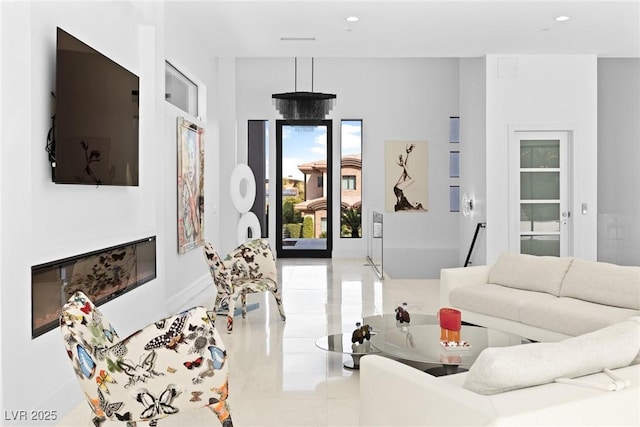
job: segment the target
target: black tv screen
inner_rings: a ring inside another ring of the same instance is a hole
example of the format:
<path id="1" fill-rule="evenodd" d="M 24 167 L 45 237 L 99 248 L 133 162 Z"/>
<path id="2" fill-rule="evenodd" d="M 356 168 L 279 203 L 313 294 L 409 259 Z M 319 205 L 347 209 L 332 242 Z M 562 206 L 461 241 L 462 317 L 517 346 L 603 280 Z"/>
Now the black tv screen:
<path id="1" fill-rule="evenodd" d="M 55 183 L 68 184 L 139 186 L 139 77 L 58 27 L 57 29 L 56 73 L 54 139 L 51 152 L 52 178 Z"/>

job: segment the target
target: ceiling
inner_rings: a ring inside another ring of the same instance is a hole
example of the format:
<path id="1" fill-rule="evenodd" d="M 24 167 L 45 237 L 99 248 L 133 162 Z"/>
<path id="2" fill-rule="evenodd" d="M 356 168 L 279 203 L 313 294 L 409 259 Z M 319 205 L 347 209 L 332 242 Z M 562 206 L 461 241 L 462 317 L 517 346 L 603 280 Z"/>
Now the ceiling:
<path id="1" fill-rule="evenodd" d="M 368 1 L 308 0 L 271 1 L 267 0 L 202 0 L 198 1 L 165 1 L 166 13 L 183 14 L 187 23 L 211 48 L 214 56 L 254 57 L 477 57 L 489 54 L 595 54 L 599 57 L 640 57 L 640 0 L 599 0 L 496 0 L 492 1 L 470 0 L 415 0 L 411 1 L 389 0 Z M 569 21 L 557 22 L 554 18 L 561 15 L 570 16 Z M 356 15 L 360 21 L 351 24 L 344 19 Z"/>

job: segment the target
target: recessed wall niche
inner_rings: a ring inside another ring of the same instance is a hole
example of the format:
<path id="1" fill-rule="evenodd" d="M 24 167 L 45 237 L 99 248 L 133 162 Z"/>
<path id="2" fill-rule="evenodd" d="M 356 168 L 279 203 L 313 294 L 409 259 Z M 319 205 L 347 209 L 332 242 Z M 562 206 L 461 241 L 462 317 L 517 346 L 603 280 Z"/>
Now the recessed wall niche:
<path id="1" fill-rule="evenodd" d="M 75 291 L 82 291 L 98 306 L 111 300 L 156 278 L 156 236 L 142 239 L 34 266 L 31 269 L 32 317 L 32 338 L 35 338 L 57 327 L 59 322 L 59 314 L 62 307 Z"/>

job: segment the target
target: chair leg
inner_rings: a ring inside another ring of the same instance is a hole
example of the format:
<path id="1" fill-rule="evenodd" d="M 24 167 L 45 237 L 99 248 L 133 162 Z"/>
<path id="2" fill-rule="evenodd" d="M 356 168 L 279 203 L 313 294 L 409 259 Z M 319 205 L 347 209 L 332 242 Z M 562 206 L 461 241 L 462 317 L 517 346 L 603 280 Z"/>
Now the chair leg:
<path id="1" fill-rule="evenodd" d="M 99 427 L 106 421 L 106 417 L 103 416 L 103 417 L 96 416 L 92 418 L 92 421 L 95 427 Z"/>
<path id="2" fill-rule="evenodd" d="M 246 291 L 242 291 L 240 298 L 241 296 L 242 314 L 242 318 L 244 319 L 246 318 L 247 308 L 247 295 L 246 297 L 247 292 Z"/>
<path id="3" fill-rule="evenodd" d="M 271 292 L 275 299 L 282 321 L 286 320 L 286 316 L 285 314 L 283 305 L 280 292 L 279 290 L 272 290 Z"/>
<path id="4" fill-rule="evenodd" d="M 233 330 L 233 326 L 235 309 L 236 302 L 239 295 L 235 293 L 229 297 L 228 302 L 229 310 L 227 316 L 227 331 L 229 334 Z"/>
<path id="5" fill-rule="evenodd" d="M 218 401 L 214 403 L 207 405 L 210 410 L 215 413 L 219 420 L 222 427 L 233 427 L 233 423 L 231 417 L 229 405 L 227 404 L 226 399 L 222 401 Z"/>
<path id="6" fill-rule="evenodd" d="M 220 294 L 220 292 L 217 292 L 213 309 L 216 313 L 221 310 L 221 305 L 222 297 Z"/>

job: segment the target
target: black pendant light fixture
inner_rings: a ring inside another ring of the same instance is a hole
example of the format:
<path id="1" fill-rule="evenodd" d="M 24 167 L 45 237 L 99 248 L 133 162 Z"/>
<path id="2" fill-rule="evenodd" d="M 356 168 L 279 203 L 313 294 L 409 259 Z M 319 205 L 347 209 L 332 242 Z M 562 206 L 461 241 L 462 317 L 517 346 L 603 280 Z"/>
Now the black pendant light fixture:
<path id="1" fill-rule="evenodd" d="M 311 78 L 311 92 L 297 91 L 297 58 L 295 58 L 295 77 L 294 92 L 281 93 L 272 95 L 276 108 L 281 115 L 286 119 L 301 120 L 324 119 L 331 110 L 335 103 L 336 95 L 317 92 L 313 92 L 314 62 L 312 57 Z"/>

